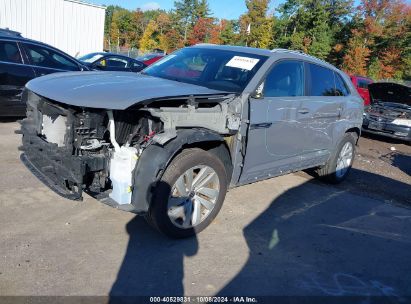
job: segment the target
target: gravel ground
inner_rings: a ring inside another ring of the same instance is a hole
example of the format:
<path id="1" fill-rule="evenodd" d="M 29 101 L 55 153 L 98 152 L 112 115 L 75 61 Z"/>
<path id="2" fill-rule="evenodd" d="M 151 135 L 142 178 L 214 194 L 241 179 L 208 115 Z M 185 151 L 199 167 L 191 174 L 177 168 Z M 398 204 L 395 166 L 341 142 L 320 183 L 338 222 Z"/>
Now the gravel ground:
<path id="1" fill-rule="evenodd" d="M 411 262 L 409 256 L 411 249 L 411 213 L 410 146 L 380 138 L 361 138 L 354 167 L 347 181 L 335 186 L 321 183 L 305 173 L 290 174 L 230 190 L 220 213 L 212 225 L 196 237 L 184 240 L 173 240 L 165 238 L 148 226 L 142 218 L 113 209 L 87 196 L 83 202 L 74 202 L 59 197 L 38 181 L 19 161 L 20 137 L 12 132 L 19 127 L 14 121 L 0 124 L 0 295 L 104 296 L 131 295 L 192 295 L 235 295 L 362 296 L 364 303 L 372 303 L 369 296 L 385 296 L 385 303 L 402 303 L 411 297 Z"/>

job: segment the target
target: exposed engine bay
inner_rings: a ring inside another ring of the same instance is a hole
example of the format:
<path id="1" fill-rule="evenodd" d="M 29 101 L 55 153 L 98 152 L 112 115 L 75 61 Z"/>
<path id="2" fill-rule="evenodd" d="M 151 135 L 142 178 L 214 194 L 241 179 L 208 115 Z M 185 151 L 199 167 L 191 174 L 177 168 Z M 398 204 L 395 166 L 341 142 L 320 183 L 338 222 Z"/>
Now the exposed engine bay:
<path id="1" fill-rule="evenodd" d="M 407 87 L 407 86 L 394 83 L 374 83 L 369 85 L 370 94 L 372 100 L 370 105 L 365 109 L 364 116 L 363 129 L 365 132 L 376 133 L 396 138 L 411 140 L 411 88 Z"/>
<path id="2" fill-rule="evenodd" d="M 22 121 L 23 145 L 21 149 L 24 153 L 23 160 L 32 171 L 36 168 L 46 183 L 61 195 L 71 199 L 81 199 L 83 190 L 96 198 L 107 199 L 108 195 L 116 204 L 123 205 L 130 204 L 133 190 L 133 172 L 141 156 L 150 145 L 163 145 L 177 137 L 178 130 L 189 128 L 204 129 L 224 138 L 234 135 L 240 127 L 240 119 L 231 101 L 236 97 L 231 94 L 215 96 L 191 96 L 179 98 L 156 100 L 148 104 L 133 107 L 126 110 L 113 110 L 86 108 L 65 105 L 42 97 L 30 91 L 25 91 L 28 106 L 27 118 Z"/>

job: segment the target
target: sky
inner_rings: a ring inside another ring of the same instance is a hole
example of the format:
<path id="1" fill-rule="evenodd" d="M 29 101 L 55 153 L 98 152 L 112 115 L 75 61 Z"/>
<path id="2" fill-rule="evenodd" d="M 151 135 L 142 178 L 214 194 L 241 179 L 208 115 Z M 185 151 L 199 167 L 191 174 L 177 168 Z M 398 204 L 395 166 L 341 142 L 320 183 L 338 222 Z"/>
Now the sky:
<path id="1" fill-rule="evenodd" d="M 174 4 L 174 0 L 85 0 L 88 2 L 109 6 L 107 5 L 118 5 L 125 8 L 129 9 L 133 9 L 140 8 L 143 10 L 156 9 L 161 8 L 159 9 L 169 10 L 173 8 Z M 245 0 L 209 0 L 210 9 L 214 16 L 221 19 L 236 19 L 242 14 L 246 11 Z M 278 2 L 278 0 L 271 2 Z"/>

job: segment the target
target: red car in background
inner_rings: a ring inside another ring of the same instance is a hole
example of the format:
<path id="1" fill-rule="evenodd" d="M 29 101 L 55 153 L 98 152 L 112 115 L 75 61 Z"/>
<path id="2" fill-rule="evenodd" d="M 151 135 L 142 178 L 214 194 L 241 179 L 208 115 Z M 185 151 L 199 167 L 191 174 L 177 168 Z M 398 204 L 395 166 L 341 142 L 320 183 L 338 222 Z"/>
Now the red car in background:
<path id="1" fill-rule="evenodd" d="M 368 86 L 373 83 L 373 80 L 369 78 L 361 76 L 351 75 L 350 74 L 350 78 L 356 89 L 364 101 L 364 105 L 366 106 L 370 105 L 371 98 L 370 97 L 370 93 L 368 87 Z"/>
<path id="2" fill-rule="evenodd" d="M 164 57 L 166 55 L 159 53 L 154 53 L 150 54 L 147 54 L 143 56 L 137 57 L 136 60 L 140 61 L 147 65 L 148 66 L 156 62 Z"/>

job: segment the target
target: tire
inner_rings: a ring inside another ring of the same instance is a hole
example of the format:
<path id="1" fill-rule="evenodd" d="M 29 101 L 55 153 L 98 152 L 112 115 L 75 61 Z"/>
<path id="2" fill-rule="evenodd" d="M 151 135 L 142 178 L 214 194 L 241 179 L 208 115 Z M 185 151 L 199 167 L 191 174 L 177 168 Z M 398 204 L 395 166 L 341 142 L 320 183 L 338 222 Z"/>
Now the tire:
<path id="1" fill-rule="evenodd" d="M 350 133 L 346 133 L 345 135 L 338 145 L 336 150 L 332 157 L 328 161 L 326 164 L 315 171 L 320 178 L 325 181 L 333 184 L 337 184 L 343 181 L 348 175 L 351 169 L 354 160 L 357 136 Z M 351 146 L 351 157 L 348 166 L 346 166 L 345 170 L 337 170 L 337 162 L 338 162 L 343 148 L 347 147 L 347 145 Z"/>
<path id="2" fill-rule="evenodd" d="M 204 230 L 214 219 L 220 210 L 226 195 L 228 180 L 224 166 L 221 160 L 210 153 L 198 148 L 194 148 L 184 150 L 178 155 L 175 158 L 166 169 L 161 179 L 156 186 L 151 204 L 146 219 L 149 223 L 162 233 L 171 238 L 184 238 L 192 236 Z M 200 185 L 204 176 L 204 180 L 211 179 L 210 184 L 205 184 L 204 187 L 195 187 L 195 185 Z M 204 196 L 205 188 L 211 197 Z M 204 199 L 210 200 L 204 205 Z M 187 217 L 191 209 L 192 215 Z M 185 182 L 183 187 L 181 181 Z"/>

